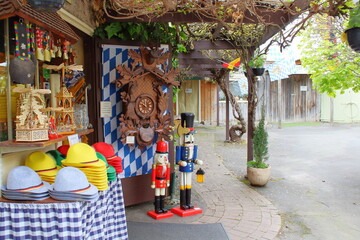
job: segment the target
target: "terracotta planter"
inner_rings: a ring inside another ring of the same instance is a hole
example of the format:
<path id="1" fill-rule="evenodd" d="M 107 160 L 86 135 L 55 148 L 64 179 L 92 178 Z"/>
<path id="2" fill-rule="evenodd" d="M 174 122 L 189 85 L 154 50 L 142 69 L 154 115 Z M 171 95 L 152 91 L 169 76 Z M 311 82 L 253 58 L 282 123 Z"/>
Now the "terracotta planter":
<path id="1" fill-rule="evenodd" d="M 353 27 L 355 28 L 351 28 L 345 31 L 346 32 L 349 46 L 355 51 L 359 53 L 360 53 L 360 27 Z"/>
<path id="2" fill-rule="evenodd" d="M 251 185 L 258 186 L 262 186 L 266 185 L 270 178 L 271 174 L 271 168 L 269 165 L 269 167 L 264 169 L 260 168 L 256 168 L 248 167 L 247 170 L 247 177 L 250 182 Z"/>
<path id="3" fill-rule="evenodd" d="M 252 70 L 255 76 L 262 76 L 265 70 L 265 68 L 252 68 Z"/>

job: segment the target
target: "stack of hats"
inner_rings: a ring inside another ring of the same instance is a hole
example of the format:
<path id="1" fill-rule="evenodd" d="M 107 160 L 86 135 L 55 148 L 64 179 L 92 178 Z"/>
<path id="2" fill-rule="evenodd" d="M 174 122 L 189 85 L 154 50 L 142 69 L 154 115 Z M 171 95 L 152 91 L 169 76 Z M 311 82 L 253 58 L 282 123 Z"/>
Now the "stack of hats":
<path id="1" fill-rule="evenodd" d="M 70 147 L 70 145 L 61 145 L 63 146 L 59 146 L 57 149 L 57 151 L 58 151 L 63 155 L 61 156 L 66 157 L 68 151 Z"/>
<path id="2" fill-rule="evenodd" d="M 49 198 L 49 194 L 48 190 L 50 186 L 47 182 L 43 182 L 35 171 L 28 167 L 24 166 L 20 166 L 13 169 L 9 172 L 6 185 L 2 186 L 1 191 L 3 197 L 7 199 L 14 200 L 28 200 L 32 201 L 43 200 Z"/>
<path id="3" fill-rule="evenodd" d="M 46 152 L 46 154 L 53 158 L 58 166 L 62 167 L 62 165 L 61 161 L 65 159 L 65 156 L 62 154 L 57 150 L 50 150 Z"/>
<path id="4" fill-rule="evenodd" d="M 105 156 L 106 159 L 109 165 L 113 166 L 116 170 L 116 173 L 120 173 L 123 172 L 122 164 L 122 160 L 119 156 L 115 155 L 115 153 L 114 149 L 112 145 L 104 142 L 99 142 L 92 145 L 95 149 L 97 153 L 98 152 Z"/>
<path id="5" fill-rule="evenodd" d="M 99 196 L 97 187 L 89 183 L 87 178 L 85 174 L 77 168 L 71 167 L 66 167 L 59 170 L 57 177 L 56 175 L 55 183 L 51 185 L 49 189 L 50 195 L 53 199 L 59 200 L 70 201 L 96 201 Z"/>
<path id="6" fill-rule="evenodd" d="M 106 166 L 107 172 L 108 181 L 115 181 L 116 179 L 116 171 L 114 167 L 108 164 L 105 157 L 100 153 L 96 152 L 97 157 L 101 160 L 105 162 Z"/>
<path id="7" fill-rule="evenodd" d="M 77 144 L 71 145 L 67 153 L 66 159 L 62 161 L 63 167 L 75 167 L 79 169 L 84 172 L 86 176 L 90 183 L 94 185 L 101 191 L 108 189 L 107 173 L 106 164 L 98 158 L 95 151 L 92 147 L 87 144 L 83 143 L 75 143 Z"/>
<path id="8" fill-rule="evenodd" d="M 42 180 L 47 182 L 51 184 L 55 181 L 55 178 L 59 168 L 56 164 L 55 160 L 51 157 L 45 153 L 40 151 L 36 151 L 28 155 L 25 161 L 25 166 L 26 166 L 34 170 L 40 176 Z"/>

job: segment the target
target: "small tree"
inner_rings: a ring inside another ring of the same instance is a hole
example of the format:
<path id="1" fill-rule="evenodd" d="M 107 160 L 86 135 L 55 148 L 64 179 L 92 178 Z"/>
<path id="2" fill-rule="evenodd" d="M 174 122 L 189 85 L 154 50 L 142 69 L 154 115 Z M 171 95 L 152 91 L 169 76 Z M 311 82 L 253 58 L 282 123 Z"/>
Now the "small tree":
<path id="1" fill-rule="evenodd" d="M 261 168 L 267 168 L 268 166 L 269 165 L 264 162 L 268 160 L 269 156 L 268 155 L 268 134 L 265 128 L 265 107 L 266 106 L 262 105 L 261 116 L 261 118 L 259 123 L 254 133 L 253 143 L 254 155 L 255 160 L 251 161 L 248 162 L 248 167 Z"/>

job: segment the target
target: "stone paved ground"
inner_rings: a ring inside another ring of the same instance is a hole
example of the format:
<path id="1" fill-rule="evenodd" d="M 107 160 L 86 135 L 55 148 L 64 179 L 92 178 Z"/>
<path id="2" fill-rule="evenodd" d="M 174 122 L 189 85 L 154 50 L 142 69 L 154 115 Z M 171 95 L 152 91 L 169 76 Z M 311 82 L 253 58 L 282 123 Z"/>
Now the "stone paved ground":
<path id="1" fill-rule="evenodd" d="M 159 222 L 182 223 L 187 223 L 196 224 L 221 222 L 224 226 L 231 240 L 240 240 L 244 239 L 248 240 L 261 239 L 267 240 L 275 238 L 281 227 L 281 218 L 277 210 L 270 201 L 242 182 L 230 171 L 223 164 L 224 157 L 230 153 L 240 155 L 239 149 L 230 144 L 218 144 L 224 140 L 216 139 L 216 128 L 204 128 L 198 127 L 195 137 L 195 141 L 199 146 L 198 159 L 205 161 L 201 167 L 205 170 L 205 183 L 197 183 L 195 173 L 193 177 L 193 204 L 202 208 L 204 212 L 199 215 L 183 218 L 176 216 L 166 219 L 158 220 Z M 126 208 L 127 221 L 154 222 L 152 218 L 146 216 L 146 212 L 153 209 L 152 203 L 147 203 L 136 206 Z M 227 154 L 220 154 L 227 151 Z"/>
<path id="2" fill-rule="evenodd" d="M 222 156 L 217 153 L 216 148 L 217 148 L 215 131 L 207 128 L 197 128 L 197 132 L 195 140 L 199 147 L 199 159 L 203 160 L 205 164 L 201 167 L 206 171 L 204 183 L 195 183 L 194 188 L 201 197 L 206 202 L 206 209 L 200 218 L 191 223 L 209 223 L 222 222 L 231 239 L 274 239 L 281 227 L 281 218 L 277 210 L 272 203 L 255 191 L 243 183 L 224 166 Z M 239 154 L 235 150 L 233 154 Z"/>

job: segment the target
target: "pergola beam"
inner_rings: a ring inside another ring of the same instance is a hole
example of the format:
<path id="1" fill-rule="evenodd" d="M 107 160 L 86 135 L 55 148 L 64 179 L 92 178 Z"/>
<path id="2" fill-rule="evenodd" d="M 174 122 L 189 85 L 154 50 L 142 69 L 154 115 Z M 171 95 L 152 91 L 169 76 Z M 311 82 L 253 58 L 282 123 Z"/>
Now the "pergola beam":
<path id="1" fill-rule="evenodd" d="M 198 13 L 191 12 L 185 14 L 181 12 L 168 12 L 160 16 L 156 17 L 150 17 L 146 15 L 139 16 L 131 18 L 127 17 L 121 18 L 121 12 L 119 14 L 114 11 L 108 10 L 113 17 L 107 17 L 107 22 L 162 22 L 185 23 L 193 23 L 200 22 L 198 23 L 215 22 L 220 22 L 215 18 L 207 17 Z M 261 17 L 263 21 L 267 24 L 274 24 L 282 26 L 289 21 L 291 15 L 281 9 L 269 9 L 262 7 L 256 7 L 256 14 Z M 259 23 L 258 17 L 254 14 L 246 11 L 243 20 L 242 18 L 242 23 L 251 24 Z M 232 18 L 222 19 L 230 23 L 232 22 Z M 124 11 L 122 16 L 128 16 L 128 13 Z"/>

